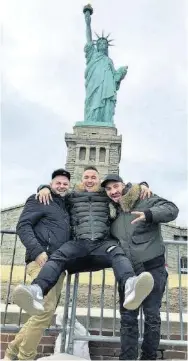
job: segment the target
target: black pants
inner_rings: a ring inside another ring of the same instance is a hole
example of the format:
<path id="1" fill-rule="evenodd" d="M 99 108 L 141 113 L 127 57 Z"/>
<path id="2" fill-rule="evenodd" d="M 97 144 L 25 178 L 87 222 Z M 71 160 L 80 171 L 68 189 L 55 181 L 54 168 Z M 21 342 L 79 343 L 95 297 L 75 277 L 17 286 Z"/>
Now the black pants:
<path id="1" fill-rule="evenodd" d="M 83 240 L 77 240 L 75 241 L 70 241 L 61 246 L 56 252 L 54 252 L 50 258 L 42 268 L 39 274 L 32 284 L 38 284 L 41 288 L 43 292 L 43 295 L 46 295 L 56 283 L 62 272 L 72 267 L 73 263 L 78 265 L 77 270 L 79 273 L 79 268 L 83 270 L 84 261 L 88 270 L 89 261 L 91 261 L 91 271 L 94 267 L 103 269 L 108 267 L 112 267 L 114 272 L 115 277 L 119 284 L 119 288 L 123 294 L 125 282 L 129 277 L 134 276 L 134 271 L 129 260 L 125 255 L 123 249 L 119 245 L 116 240 L 99 241 Z"/>
<path id="2" fill-rule="evenodd" d="M 159 345 L 160 339 L 160 329 L 161 323 L 160 312 L 161 302 L 165 288 L 166 283 L 168 275 L 164 265 L 149 271 L 152 275 L 154 279 L 154 287 L 152 291 L 146 299 L 144 300 L 142 305 L 145 318 L 144 327 L 144 333 L 143 342 L 141 348 L 142 351 L 141 356 L 141 360 L 156 360 L 157 356 L 157 350 Z M 120 334 L 121 336 L 121 350 L 120 359 L 125 360 L 136 360 L 138 356 L 138 317 L 139 309 L 133 311 L 129 311 L 122 307 L 123 299 L 123 295 L 121 295 L 120 300 L 121 326 Z"/>

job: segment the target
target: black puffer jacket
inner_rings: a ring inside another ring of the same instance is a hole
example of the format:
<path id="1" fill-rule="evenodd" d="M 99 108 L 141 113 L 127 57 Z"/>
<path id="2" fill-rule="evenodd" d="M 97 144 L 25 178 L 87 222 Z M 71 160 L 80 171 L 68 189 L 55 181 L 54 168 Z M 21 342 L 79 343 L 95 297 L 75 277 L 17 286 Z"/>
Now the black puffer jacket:
<path id="1" fill-rule="evenodd" d="M 35 195 L 30 196 L 27 200 L 17 225 L 17 232 L 22 242 L 26 248 L 26 263 L 34 261 L 39 254 L 45 251 L 49 255 L 59 248 L 62 244 L 68 241 L 70 236 L 70 225 L 68 212 L 66 211 L 65 204 L 65 199 L 58 195 L 53 194 L 53 202 L 50 201 L 49 206 L 42 204 L 37 200 L 35 199 Z"/>
<path id="2" fill-rule="evenodd" d="M 80 185 L 75 188 L 68 197 L 68 201 L 70 214 L 72 234 L 72 237 L 74 240 L 79 239 L 87 239 L 93 241 L 104 240 L 110 236 L 110 216 L 109 199 L 103 189 L 97 189 L 96 191 L 90 192 L 85 191 L 82 185 Z"/>

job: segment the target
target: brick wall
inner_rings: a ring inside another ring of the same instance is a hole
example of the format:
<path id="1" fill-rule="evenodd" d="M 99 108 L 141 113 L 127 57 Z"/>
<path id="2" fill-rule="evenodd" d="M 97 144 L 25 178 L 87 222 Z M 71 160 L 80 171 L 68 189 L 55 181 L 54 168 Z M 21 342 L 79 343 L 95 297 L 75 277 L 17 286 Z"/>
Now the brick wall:
<path id="1" fill-rule="evenodd" d="M 118 342 L 114 343 L 108 342 L 103 342 L 105 341 L 99 342 L 93 341 L 89 343 L 90 354 L 92 360 L 118 360 L 120 351 L 120 345 Z M 172 347 L 160 346 L 158 352 L 158 359 L 180 359 L 187 360 L 188 358 L 187 347 L 173 346 Z M 55 342 L 57 336 L 57 332 L 53 332 L 53 333 L 47 336 L 43 336 L 37 350 L 38 352 L 37 357 L 48 356 L 53 353 Z M 14 334 L 2 333 L 1 336 L 1 360 L 4 356 L 4 353 L 6 349 L 9 342 L 14 339 L 15 335 Z M 177 339 L 181 338 L 177 335 L 171 335 L 171 339 Z M 103 334 L 108 336 L 111 334 L 108 332 L 104 332 Z M 94 334 L 98 334 L 98 332 L 94 332 L 90 331 L 90 333 Z"/>
<path id="2" fill-rule="evenodd" d="M 53 334 L 54 335 L 44 336 L 43 336 L 37 349 L 38 355 L 37 353 L 37 358 L 50 355 L 53 353 L 54 349 L 55 342 L 57 335 Z M 1 335 L 1 360 L 4 356 L 4 354 L 7 347 L 8 343 L 14 339 L 15 335 L 16 334 L 12 334 L 4 333 L 2 334 Z"/>

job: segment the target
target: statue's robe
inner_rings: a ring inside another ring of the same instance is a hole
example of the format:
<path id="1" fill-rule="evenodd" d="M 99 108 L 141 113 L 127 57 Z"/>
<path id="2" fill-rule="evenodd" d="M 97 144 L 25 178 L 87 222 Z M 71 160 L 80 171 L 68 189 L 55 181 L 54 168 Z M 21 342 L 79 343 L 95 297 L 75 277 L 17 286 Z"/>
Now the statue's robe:
<path id="1" fill-rule="evenodd" d="M 93 42 L 91 42 L 86 44 L 84 49 L 86 58 L 85 83 L 86 92 L 85 107 L 85 115 L 84 120 L 89 123 L 94 122 L 105 122 L 113 124 L 113 118 L 115 110 L 116 100 L 116 82 L 115 78 L 116 72 L 112 60 L 106 55 L 98 52 Z"/>

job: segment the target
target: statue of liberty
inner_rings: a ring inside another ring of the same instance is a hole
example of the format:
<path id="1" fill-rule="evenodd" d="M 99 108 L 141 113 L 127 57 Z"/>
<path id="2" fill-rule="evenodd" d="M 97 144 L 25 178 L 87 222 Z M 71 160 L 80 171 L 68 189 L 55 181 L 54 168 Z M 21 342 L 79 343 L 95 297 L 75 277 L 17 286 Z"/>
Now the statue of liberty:
<path id="1" fill-rule="evenodd" d="M 85 100 L 84 123 L 91 124 L 95 123 L 96 126 L 99 121 L 103 125 L 114 126 L 113 118 L 114 116 L 117 97 L 117 90 L 119 90 L 121 81 L 123 80 L 127 72 L 128 67 L 126 66 L 121 67 L 116 71 L 114 67 L 113 62 L 108 55 L 108 48 L 111 44 L 112 40 L 109 39 L 109 35 L 105 37 L 103 31 L 101 36 L 97 35 L 97 40 L 92 40 L 91 21 L 91 16 L 93 12 L 91 5 L 86 5 L 83 10 L 85 16 L 86 28 L 86 36 L 87 42 L 84 49 L 86 59 L 85 82 L 86 96 Z"/>

